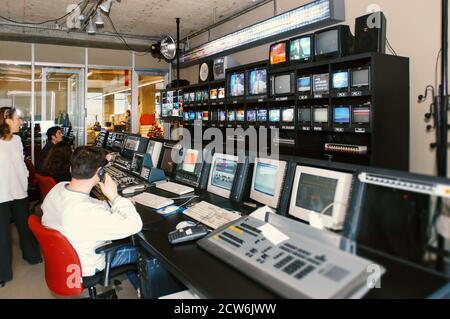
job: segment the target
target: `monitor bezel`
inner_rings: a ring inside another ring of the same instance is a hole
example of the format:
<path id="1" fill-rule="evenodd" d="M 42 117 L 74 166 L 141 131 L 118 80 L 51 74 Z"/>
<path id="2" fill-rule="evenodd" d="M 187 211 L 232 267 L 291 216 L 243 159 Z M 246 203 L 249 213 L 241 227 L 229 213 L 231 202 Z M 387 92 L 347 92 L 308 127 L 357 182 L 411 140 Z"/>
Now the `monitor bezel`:
<path id="1" fill-rule="evenodd" d="M 257 123 L 258 121 L 257 113 L 257 109 L 250 109 L 246 111 L 246 115 L 245 117 L 247 122 L 250 123 Z M 249 120 L 248 115 L 249 111 L 251 111 L 255 112 L 255 120 L 253 121 Z"/>
<path id="2" fill-rule="evenodd" d="M 353 118 L 353 113 L 351 105 L 336 105 L 332 107 L 333 112 L 332 117 L 332 122 L 334 127 L 348 127 L 351 125 Z M 348 108 L 349 112 L 349 122 L 347 123 L 341 123 L 335 122 L 335 110 L 339 108 Z"/>
<path id="3" fill-rule="evenodd" d="M 310 34 L 308 34 L 293 38 L 292 37 L 289 41 L 289 60 L 290 64 L 296 64 L 303 63 L 312 62 L 314 61 L 315 53 L 315 37 L 313 33 Z M 297 40 L 300 40 L 304 38 L 310 38 L 311 54 L 309 58 L 305 59 L 306 58 L 301 59 L 297 59 L 293 60 L 291 54 L 290 50 L 291 48 L 291 43 Z"/>
<path id="4" fill-rule="evenodd" d="M 297 76 L 297 79 L 296 88 L 299 95 L 311 95 L 313 91 L 313 76 L 311 75 L 305 75 L 303 76 Z M 299 80 L 303 78 L 308 78 L 309 76 L 310 82 L 310 90 L 308 91 L 300 91 L 299 88 Z"/>
<path id="5" fill-rule="evenodd" d="M 312 122 L 314 126 L 328 126 L 330 122 L 330 109 L 329 105 L 321 105 L 319 106 L 313 106 L 312 109 Z M 328 121 L 326 122 L 318 122 L 316 121 L 316 117 L 315 110 L 317 110 L 318 109 L 327 109 L 327 117 Z"/>
<path id="6" fill-rule="evenodd" d="M 350 71 L 349 69 L 345 69 L 341 70 L 333 71 L 330 78 L 330 89 L 334 92 L 348 92 L 350 89 L 351 84 Z M 347 84 L 348 82 L 347 88 L 335 88 L 334 85 L 334 75 L 339 73 L 343 73 L 346 72 L 347 74 Z"/>
<path id="7" fill-rule="evenodd" d="M 287 107 L 282 107 L 280 111 L 280 121 L 282 125 L 291 125 L 295 123 L 295 110 L 296 110 L 295 106 L 291 106 Z M 283 111 L 288 110 L 288 109 L 292 109 L 293 113 L 292 121 L 284 121 L 283 116 Z"/>
<path id="8" fill-rule="evenodd" d="M 247 79 L 246 72 L 244 71 L 237 71 L 235 72 L 229 73 L 227 76 L 227 88 L 225 92 L 225 96 L 231 99 L 236 99 L 245 98 L 246 94 L 247 94 L 246 89 L 247 91 L 246 84 Z M 243 84 L 244 90 L 244 91 L 242 95 L 235 96 L 231 95 L 230 88 L 231 90 L 230 80 L 231 82 L 231 77 L 237 74 L 243 74 L 244 76 Z"/>
<path id="9" fill-rule="evenodd" d="M 342 35 L 342 26 L 338 25 L 339 26 L 336 26 L 317 31 L 314 35 L 314 51 L 315 59 L 318 60 L 322 59 L 327 58 L 339 57 L 342 53 L 341 41 Z M 336 51 L 325 53 L 320 54 L 317 52 L 318 48 L 317 41 L 318 43 L 318 36 L 320 35 L 332 31 L 337 31 L 337 45 L 338 47 Z"/>
<path id="10" fill-rule="evenodd" d="M 353 93 L 354 90 L 355 91 L 369 91 L 371 88 L 371 67 L 369 66 L 364 66 L 366 67 L 353 68 L 349 70 L 349 81 L 350 79 L 349 87 Z M 353 83 L 353 75 L 355 71 L 361 71 L 363 70 L 367 70 L 368 72 L 368 85 L 360 85 L 354 86 Z"/>
<path id="11" fill-rule="evenodd" d="M 270 80 L 270 88 L 271 92 L 270 92 L 272 97 L 285 96 L 287 96 L 292 95 L 296 93 L 296 85 L 295 80 L 296 82 L 296 76 L 295 72 L 286 72 L 282 73 L 272 74 Z M 275 90 L 275 82 L 276 78 L 281 76 L 285 76 L 287 75 L 291 76 L 290 77 L 290 81 L 291 89 L 289 93 L 276 93 Z"/>
<path id="12" fill-rule="evenodd" d="M 289 50 L 290 52 L 289 42 L 290 44 L 289 40 L 284 40 L 286 41 L 281 41 L 274 43 L 271 44 L 269 48 L 269 55 L 268 64 L 270 68 L 275 68 L 289 65 L 290 61 Z M 286 57 L 286 61 L 281 63 L 273 64 L 271 62 L 271 57 L 272 49 L 274 46 L 285 43 Z"/>
<path id="13" fill-rule="evenodd" d="M 351 125 L 354 127 L 370 127 L 372 120 L 372 109 L 371 104 L 359 104 L 361 105 L 356 105 L 352 106 L 351 113 Z M 357 122 L 354 121 L 354 111 L 360 109 L 369 109 L 369 121 L 365 123 Z"/>
<path id="14" fill-rule="evenodd" d="M 269 73 L 267 67 L 258 67 L 246 71 L 245 82 L 246 80 L 246 89 L 245 87 L 246 94 L 246 98 L 249 99 L 257 99 L 263 97 L 267 97 L 269 93 Z M 266 92 L 261 94 L 251 94 L 250 91 L 250 73 L 259 70 L 265 70 L 266 72 Z"/>
<path id="15" fill-rule="evenodd" d="M 317 74 L 314 74 L 312 77 L 312 90 L 313 94 L 317 94 L 326 95 L 330 93 L 330 74 L 328 73 L 321 73 Z M 315 78 L 319 76 L 325 76 L 323 75 L 328 75 L 328 90 L 326 91 L 316 91 L 315 84 Z"/>
<path id="16" fill-rule="evenodd" d="M 146 153 L 146 154 L 150 154 L 152 159 L 152 163 L 153 167 L 157 167 L 161 154 L 162 146 L 163 148 L 163 143 L 150 139 L 147 146 Z M 151 143 L 154 143 L 153 152 L 151 155 L 149 152 L 149 151 Z"/>
<path id="17" fill-rule="evenodd" d="M 234 182 L 236 177 L 239 164 L 239 157 L 237 156 L 225 154 L 217 153 L 215 153 L 212 160 L 209 175 L 207 189 L 207 191 L 216 195 L 229 199 L 233 190 L 233 188 Z M 215 169 L 215 164 L 217 159 L 229 160 L 230 161 L 235 161 L 237 165 L 236 166 L 236 172 L 235 172 L 233 180 L 231 189 L 229 190 L 224 189 L 216 186 L 212 184 L 213 175 L 214 167 Z"/>

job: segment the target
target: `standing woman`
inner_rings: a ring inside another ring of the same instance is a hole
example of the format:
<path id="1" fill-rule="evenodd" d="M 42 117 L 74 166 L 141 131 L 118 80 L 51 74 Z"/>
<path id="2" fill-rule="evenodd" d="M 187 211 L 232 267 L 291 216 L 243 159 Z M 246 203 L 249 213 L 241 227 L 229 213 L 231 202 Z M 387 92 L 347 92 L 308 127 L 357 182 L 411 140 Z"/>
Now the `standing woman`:
<path id="1" fill-rule="evenodd" d="M 11 216 L 15 222 L 20 238 L 20 245 L 23 257 L 31 264 L 36 264 L 42 262 L 39 246 L 28 226 L 29 207 L 27 190 L 28 182 L 28 171 L 24 162 L 23 147 L 20 137 L 12 134 L 19 131 L 21 122 L 15 109 L 8 107 L 2 107 L 0 110 L 0 288 L 4 286 L 6 281 L 12 280 L 13 275 L 11 265 L 12 250 L 11 245 Z"/>

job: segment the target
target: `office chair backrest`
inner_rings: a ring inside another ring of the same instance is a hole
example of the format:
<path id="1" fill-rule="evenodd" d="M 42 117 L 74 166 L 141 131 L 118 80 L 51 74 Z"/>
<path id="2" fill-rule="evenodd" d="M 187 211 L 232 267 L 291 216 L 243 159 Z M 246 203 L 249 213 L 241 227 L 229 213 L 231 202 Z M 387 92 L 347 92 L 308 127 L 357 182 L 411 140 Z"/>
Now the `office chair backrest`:
<path id="1" fill-rule="evenodd" d="M 30 215 L 28 222 L 29 227 L 37 239 L 41 247 L 43 253 L 45 265 L 45 276 L 47 285 L 52 292 L 61 296 L 73 296 L 80 295 L 84 288 L 82 282 L 81 264 L 77 253 L 70 243 L 60 232 L 44 227 L 41 223 L 41 218 L 35 215 Z"/>
<path id="2" fill-rule="evenodd" d="M 41 176 L 40 174 L 36 174 L 36 178 L 38 182 L 40 192 L 41 196 L 41 201 L 43 202 L 45 198 L 52 188 L 57 184 L 55 180 L 51 177 L 47 176 Z"/>

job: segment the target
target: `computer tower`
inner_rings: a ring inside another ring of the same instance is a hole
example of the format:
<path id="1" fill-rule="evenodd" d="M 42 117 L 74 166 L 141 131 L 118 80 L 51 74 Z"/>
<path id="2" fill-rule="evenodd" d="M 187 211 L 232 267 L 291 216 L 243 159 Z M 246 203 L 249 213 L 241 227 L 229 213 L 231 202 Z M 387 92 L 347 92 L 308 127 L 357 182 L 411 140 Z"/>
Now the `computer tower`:
<path id="1" fill-rule="evenodd" d="M 379 53 L 386 53 L 386 35 L 387 21 L 385 15 L 381 12 L 377 12 L 360 17 L 356 18 L 355 23 L 355 54 L 362 53 L 372 52 Z"/>

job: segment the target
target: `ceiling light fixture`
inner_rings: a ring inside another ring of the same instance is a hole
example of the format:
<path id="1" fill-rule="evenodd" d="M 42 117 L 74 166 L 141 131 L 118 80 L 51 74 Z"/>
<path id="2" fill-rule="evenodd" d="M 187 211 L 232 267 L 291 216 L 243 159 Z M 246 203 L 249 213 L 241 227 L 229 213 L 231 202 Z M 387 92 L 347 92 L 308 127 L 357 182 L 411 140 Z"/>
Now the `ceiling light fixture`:
<path id="1" fill-rule="evenodd" d="M 95 23 L 97 27 L 102 27 L 104 26 L 104 22 L 100 8 L 97 8 L 96 18 L 95 19 Z"/>
<path id="2" fill-rule="evenodd" d="M 87 32 L 90 35 L 95 35 L 96 33 L 96 27 L 94 23 L 93 22 L 92 18 L 90 18 L 88 27 Z"/>
<path id="3" fill-rule="evenodd" d="M 106 0 L 98 7 L 106 14 L 108 14 L 110 11 L 111 7 L 113 3 L 113 0 Z"/>

